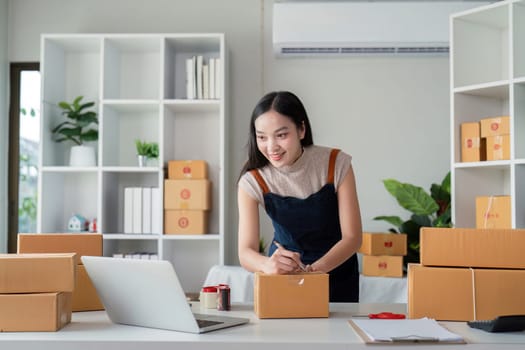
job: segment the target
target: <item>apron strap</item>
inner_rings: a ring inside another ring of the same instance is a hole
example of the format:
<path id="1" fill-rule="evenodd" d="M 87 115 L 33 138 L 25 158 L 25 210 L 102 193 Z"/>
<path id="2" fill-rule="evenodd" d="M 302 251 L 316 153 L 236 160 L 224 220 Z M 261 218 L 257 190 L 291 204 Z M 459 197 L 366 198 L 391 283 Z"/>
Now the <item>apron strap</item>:
<path id="1" fill-rule="evenodd" d="M 329 161 L 329 165 L 327 179 L 327 183 L 330 184 L 334 184 L 335 165 L 337 154 L 341 151 L 338 149 L 332 149 L 330 155 Z"/>
<path id="2" fill-rule="evenodd" d="M 250 172 L 254 177 L 259 185 L 263 193 L 263 195 L 269 193 L 269 189 L 265 181 L 262 177 L 257 169 L 254 169 L 250 170 Z"/>

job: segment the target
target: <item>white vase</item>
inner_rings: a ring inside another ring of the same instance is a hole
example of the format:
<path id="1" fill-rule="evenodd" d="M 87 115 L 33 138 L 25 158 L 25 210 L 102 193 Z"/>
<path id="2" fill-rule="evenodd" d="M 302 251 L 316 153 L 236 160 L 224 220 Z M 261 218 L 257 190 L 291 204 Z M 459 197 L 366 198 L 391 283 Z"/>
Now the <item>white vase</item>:
<path id="1" fill-rule="evenodd" d="M 81 145 L 82 146 L 72 146 L 70 152 L 70 166 L 77 167 L 84 167 L 95 166 L 96 162 L 95 151 L 93 147 L 89 146 L 85 146 Z"/>

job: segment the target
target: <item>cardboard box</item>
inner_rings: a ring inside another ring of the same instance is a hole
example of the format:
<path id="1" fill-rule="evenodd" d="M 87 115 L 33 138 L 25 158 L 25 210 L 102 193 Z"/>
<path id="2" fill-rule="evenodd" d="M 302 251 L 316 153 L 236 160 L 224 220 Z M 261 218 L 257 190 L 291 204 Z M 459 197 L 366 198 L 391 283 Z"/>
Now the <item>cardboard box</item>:
<path id="1" fill-rule="evenodd" d="M 204 234 L 208 233 L 208 212 L 203 210 L 166 210 L 164 213 L 164 234 Z"/>
<path id="2" fill-rule="evenodd" d="M 363 275 L 368 276 L 398 277 L 403 277 L 403 256 L 387 256 L 385 255 L 381 256 L 363 255 L 362 260 L 362 271 Z"/>
<path id="3" fill-rule="evenodd" d="M 208 180 L 202 179 L 200 180 L 165 180 L 164 195 L 164 210 L 209 210 L 211 207 L 211 182 Z"/>
<path id="4" fill-rule="evenodd" d="M 498 135 L 496 136 L 490 136 L 486 137 L 486 150 L 485 148 L 486 156 L 486 160 L 490 161 L 491 160 L 510 160 L 510 135 Z"/>
<path id="5" fill-rule="evenodd" d="M 202 160 L 172 160 L 168 162 L 168 179 L 208 179 L 208 167 L 206 161 Z"/>
<path id="6" fill-rule="evenodd" d="M 482 160 L 481 144 L 480 139 L 480 122 L 470 122 L 468 123 L 463 123 L 460 125 L 461 151 L 461 162 L 474 162 Z"/>
<path id="7" fill-rule="evenodd" d="M 510 134 L 510 116 L 499 116 L 495 117 L 485 118 L 480 121 L 480 133 L 482 138 L 490 136 L 502 135 L 506 135 Z"/>
<path id="8" fill-rule="evenodd" d="M 76 253 L 63 253 L 61 254 L 0 254 L 0 293 L 30 293 L 53 292 L 73 292 L 75 286 L 76 272 Z"/>
<path id="9" fill-rule="evenodd" d="M 28 331 L 32 332 L 43 331 L 57 331 L 63 327 L 71 321 L 71 293 L 58 292 L 60 293 L 15 294 L 0 294 L 0 327 L 0 332 L 9 332 Z"/>
<path id="10" fill-rule="evenodd" d="M 491 319 L 499 315 L 516 314 L 525 314 L 525 270 L 474 269 L 462 268 L 428 267 L 416 264 L 409 264 L 408 271 L 408 318 L 419 318 L 426 317 L 446 321 L 465 321 L 477 319 Z"/>
<path id="11" fill-rule="evenodd" d="M 510 196 L 478 196 L 476 199 L 476 228 L 493 229 L 508 229 L 512 228 L 511 217 L 511 200 Z"/>
<path id="12" fill-rule="evenodd" d="M 102 256 L 103 252 L 103 243 L 102 234 L 94 233 L 56 233 L 32 234 L 20 233 L 18 236 L 18 253 L 77 253 L 77 263 L 81 264 L 81 256 Z"/>
<path id="13" fill-rule="evenodd" d="M 443 266 L 493 268 L 507 269 L 525 269 L 525 260 L 523 256 L 523 248 L 525 244 L 525 229 L 487 229 L 422 227 L 420 234 L 420 261 L 423 266 Z"/>
<path id="14" fill-rule="evenodd" d="M 320 318 L 329 316 L 329 278 L 328 274 L 316 273 L 308 273 L 281 275 L 272 275 L 256 272 L 254 286 L 254 311 L 259 318 Z"/>
<path id="15" fill-rule="evenodd" d="M 390 255 L 403 256 L 407 254 L 407 238 L 406 234 L 380 233 L 363 233 L 363 237 L 362 244 L 359 250 L 360 253 L 368 255 Z"/>
<path id="16" fill-rule="evenodd" d="M 96 290 L 84 266 L 82 265 L 77 265 L 76 269 L 77 273 L 75 288 L 72 294 L 72 311 L 89 311 L 104 310 L 104 306 L 100 300 Z"/>

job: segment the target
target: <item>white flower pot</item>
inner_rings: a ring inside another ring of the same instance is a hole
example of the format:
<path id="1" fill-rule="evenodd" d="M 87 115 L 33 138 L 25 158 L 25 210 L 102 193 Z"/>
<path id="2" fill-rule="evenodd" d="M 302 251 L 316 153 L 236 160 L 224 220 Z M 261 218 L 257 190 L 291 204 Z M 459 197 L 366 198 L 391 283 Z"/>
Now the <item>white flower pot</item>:
<path id="1" fill-rule="evenodd" d="M 93 147 L 87 146 L 72 146 L 70 152 L 70 166 L 77 167 L 83 167 L 96 166 L 96 162 L 95 151 Z"/>

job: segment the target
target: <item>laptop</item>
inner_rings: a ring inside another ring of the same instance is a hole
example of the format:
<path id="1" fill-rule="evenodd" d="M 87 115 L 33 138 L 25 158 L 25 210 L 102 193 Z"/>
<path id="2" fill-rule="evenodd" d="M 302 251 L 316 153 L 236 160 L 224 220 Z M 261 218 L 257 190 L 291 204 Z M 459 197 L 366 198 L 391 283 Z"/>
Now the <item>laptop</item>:
<path id="1" fill-rule="evenodd" d="M 82 256 L 81 258 L 87 272 L 93 283 L 110 319 L 113 323 L 163 329 L 193 333 L 202 333 L 248 323 L 250 319 L 226 316 L 195 314 L 192 311 L 172 264 L 168 261 L 160 260 L 147 260 L 91 256 Z"/>

